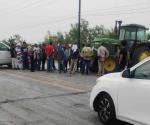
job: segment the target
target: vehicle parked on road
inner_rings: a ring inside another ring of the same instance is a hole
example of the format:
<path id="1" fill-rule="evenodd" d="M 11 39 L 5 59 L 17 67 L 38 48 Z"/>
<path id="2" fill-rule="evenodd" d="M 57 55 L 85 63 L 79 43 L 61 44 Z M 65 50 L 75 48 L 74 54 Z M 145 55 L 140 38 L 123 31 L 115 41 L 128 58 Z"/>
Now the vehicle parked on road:
<path id="1" fill-rule="evenodd" d="M 150 107 L 149 109 L 150 103 L 150 57 L 148 57 L 131 68 L 127 69 L 122 72 L 115 73 L 111 73 L 98 78 L 97 80 L 97 84 L 93 87 L 90 97 L 90 108 L 97 112 L 101 122 L 106 125 L 110 125 L 113 124 L 113 125 L 116 120 L 116 119 L 128 122 L 128 123 L 141 125 L 145 124 L 146 125 L 150 125 L 150 117 L 149 119 L 150 113 Z"/>
<path id="2" fill-rule="evenodd" d="M 150 56 L 150 43 L 147 39 L 146 31 L 149 29 L 145 27 L 145 26 L 137 24 L 127 24 L 129 25 L 124 25 L 120 26 L 119 30 L 118 39 L 102 38 L 95 38 L 93 42 L 91 42 L 93 48 L 97 51 L 96 49 L 100 46 L 101 43 L 104 43 L 104 46 L 108 49 L 110 53 L 110 56 L 107 60 L 106 58 L 104 69 L 105 67 L 105 72 L 108 73 L 115 71 L 117 65 L 117 61 L 115 59 L 117 53 L 120 47 L 120 41 L 125 40 L 127 41 L 127 45 L 126 47 L 129 52 L 130 57 L 129 58 L 129 66 L 132 66 L 136 64 L 149 56 Z M 96 72 L 97 72 L 98 68 L 98 63 L 97 58 L 98 60 L 97 56 L 94 56 L 91 63 L 91 71 Z"/>
<path id="3" fill-rule="evenodd" d="M 0 65 L 8 65 L 10 68 L 11 64 L 11 61 L 10 48 L 9 46 L 2 42 L 0 42 Z"/>

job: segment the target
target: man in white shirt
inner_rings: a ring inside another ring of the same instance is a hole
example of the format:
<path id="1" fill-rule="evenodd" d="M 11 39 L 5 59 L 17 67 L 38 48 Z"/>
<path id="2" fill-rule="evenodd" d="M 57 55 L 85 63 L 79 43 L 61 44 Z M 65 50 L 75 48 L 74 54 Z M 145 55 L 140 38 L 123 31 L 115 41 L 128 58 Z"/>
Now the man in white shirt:
<path id="1" fill-rule="evenodd" d="M 104 74 L 104 65 L 105 59 L 109 56 L 109 52 L 106 47 L 103 46 L 103 42 L 98 49 L 97 53 L 98 55 L 98 74 L 96 75 L 101 76 Z"/>

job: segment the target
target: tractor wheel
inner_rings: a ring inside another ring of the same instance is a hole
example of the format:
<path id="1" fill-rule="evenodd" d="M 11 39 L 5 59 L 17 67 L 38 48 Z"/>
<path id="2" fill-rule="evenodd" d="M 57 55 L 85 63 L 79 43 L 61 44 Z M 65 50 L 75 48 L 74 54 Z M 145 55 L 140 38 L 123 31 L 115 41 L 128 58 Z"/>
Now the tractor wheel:
<path id="1" fill-rule="evenodd" d="M 108 72 L 113 72 L 116 68 L 116 60 L 113 58 L 107 58 L 105 61 L 104 66 L 105 72 L 110 73 Z"/>
<path id="2" fill-rule="evenodd" d="M 132 60 L 132 64 L 134 65 L 143 60 L 149 56 L 150 56 L 150 49 L 146 46 L 141 46 L 137 48 L 134 52 Z"/>

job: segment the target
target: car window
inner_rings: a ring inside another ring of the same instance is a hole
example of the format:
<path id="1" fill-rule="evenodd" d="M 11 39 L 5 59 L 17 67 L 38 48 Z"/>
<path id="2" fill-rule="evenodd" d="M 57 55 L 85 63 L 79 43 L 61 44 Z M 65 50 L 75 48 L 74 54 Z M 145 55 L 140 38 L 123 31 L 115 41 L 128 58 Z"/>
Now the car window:
<path id="1" fill-rule="evenodd" d="M 145 63 L 140 66 L 134 70 L 134 74 L 133 77 L 137 79 L 150 79 L 150 61 L 149 61 Z"/>
<path id="2" fill-rule="evenodd" d="M 10 49 L 8 47 L 1 43 L 0 44 L 0 51 L 8 51 Z"/>

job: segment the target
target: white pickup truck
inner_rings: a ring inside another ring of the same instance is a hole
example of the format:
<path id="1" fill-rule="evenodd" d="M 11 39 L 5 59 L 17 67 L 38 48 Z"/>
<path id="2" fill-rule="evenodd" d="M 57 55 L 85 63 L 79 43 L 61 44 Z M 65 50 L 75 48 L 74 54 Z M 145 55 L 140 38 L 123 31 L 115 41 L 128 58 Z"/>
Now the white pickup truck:
<path id="1" fill-rule="evenodd" d="M 0 42 L 0 65 L 8 65 L 10 68 L 11 64 L 11 61 L 10 48 L 9 46 L 2 42 Z"/>

